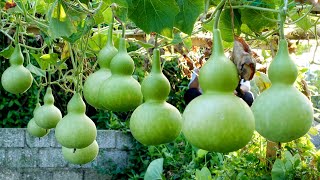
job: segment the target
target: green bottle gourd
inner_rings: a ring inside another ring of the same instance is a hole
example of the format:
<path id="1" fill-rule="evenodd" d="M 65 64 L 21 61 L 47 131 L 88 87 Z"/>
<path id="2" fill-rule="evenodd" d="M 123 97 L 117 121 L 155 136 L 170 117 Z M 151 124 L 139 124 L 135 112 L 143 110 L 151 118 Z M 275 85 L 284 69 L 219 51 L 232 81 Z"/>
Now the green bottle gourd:
<path id="1" fill-rule="evenodd" d="M 254 117 L 252 112 L 248 105 L 241 99 L 235 96 L 233 92 L 239 82 L 236 67 L 224 54 L 220 30 L 214 28 L 213 32 L 214 46 L 212 55 L 200 71 L 199 76 L 199 83 L 203 90 L 203 95 L 197 97 L 188 104 L 183 113 L 183 120 L 182 131 L 188 141 L 196 147 L 209 151 L 222 152 L 222 153 L 234 151 L 244 147 L 251 139 L 255 128 L 254 121 Z"/>
<path id="2" fill-rule="evenodd" d="M 67 113 L 57 125 L 55 131 L 55 136 L 57 140 L 63 147 L 77 149 L 85 148 L 86 147 L 93 143 L 94 140 L 96 139 L 97 133 L 96 127 L 93 121 L 85 114 L 86 106 L 79 93 L 75 93 L 71 99 L 68 103 L 67 108 Z"/>
<path id="3" fill-rule="evenodd" d="M 113 26 L 112 22 L 109 27 L 107 43 L 106 44 L 100 51 L 97 58 L 100 69 L 89 76 L 86 80 L 84 84 L 83 92 L 84 98 L 88 104 L 98 109 L 102 109 L 103 107 L 100 102 L 101 98 L 99 96 L 99 91 L 101 86 L 103 82 L 111 76 L 110 65 L 110 63 L 113 57 L 117 54 L 118 50 L 114 47 L 112 39 L 112 34 Z"/>
<path id="4" fill-rule="evenodd" d="M 154 49 L 153 53 L 153 57 L 152 68 L 151 72 L 143 81 L 141 87 L 145 102 L 135 109 L 130 119 L 130 129 L 133 136 L 136 140 L 145 145 L 158 145 L 171 142 L 180 134 L 182 125 L 182 118 L 180 112 L 173 106 L 165 101 L 168 96 L 170 92 L 170 84 L 167 78 L 163 74 L 161 70 L 160 59 L 160 54 L 159 49 Z"/>
<path id="5" fill-rule="evenodd" d="M 38 126 L 35 122 L 34 118 L 33 118 L 28 122 L 27 127 L 27 132 L 33 136 L 38 137 L 42 137 L 46 135 L 50 132 L 50 129 L 45 129 Z M 37 103 L 36 107 L 33 112 L 33 116 L 34 115 L 37 109 L 41 106 L 40 103 Z"/>
<path id="6" fill-rule="evenodd" d="M 24 58 L 20 48 L 20 45 L 17 44 L 12 54 L 9 59 L 10 65 L 3 73 L 1 77 L 1 82 L 4 89 L 9 92 L 15 94 L 23 93 L 27 91 L 31 86 L 33 81 L 33 77 L 29 70 L 23 66 Z"/>
<path id="7" fill-rule="evenodd" d="M 120 38 L 118 53 L 113 58 L 110 65 L 111 70 L 112 74 L 110 78 L 109 78 L 101 85 L 99 93 L 100 101 L 103 107 L 108 110 L 118 112 L 124 112 L 135 109 L 137 107 L 142 103 L 143 97 L 141 91 L 141 87 L 137 80 L 136 80 L 131 76 L 134 71 L 134 62 L 127 52 L 126 47 L 126 42 L 124 38 Z"/>
<path id="8" fill-rule="evenodd" d="M 256 123 L 256 128 L 257 132 L 267 139 L 274 142 L 289 142 L 298 138 L 306 134 L 309 130 L 312 124 L 313 118 L 313 108 L 311 102 L 293 85 L 297 77 L 298 73 L 297 67 L 290 57 L 288 49 L 288 42 L 282 38 L 279 43 L 279 49 L 269 67 L 268 74 L 272 84 L 270 88 L 264 91 L 257 97 L 252 106 L 252 110 L 254 114 Z"/>
<path id="9" fill-rule="evenodd" d="M 94 140 L 92 144 L 91 144 L 87 147 L 80 149 L 78 149 L 75 151 L 71 148 L 62 147 L 62 152 L 64 159 L 70 163 L 75 164 L 79 164 L 79 165 L 88 163 L 94 160 L 97 156 L 99 152 L 99 148 L 98 144 L 96 140 Z"/>
<path id="10" fill-rule="evenodd" d="M 34 119 L 37 125 L 42 128 L 47 129 L 55 128 L 58 122 L 62 119 L 62 115 L 60 110 L 55 106 L 54 105 L 54 98 L 53 96 L 51 87 L 48 87 L 46 91 L 46 93 L 44 97 L 44 104 L 38 108 L 36 112 L 34 114 Z"/>

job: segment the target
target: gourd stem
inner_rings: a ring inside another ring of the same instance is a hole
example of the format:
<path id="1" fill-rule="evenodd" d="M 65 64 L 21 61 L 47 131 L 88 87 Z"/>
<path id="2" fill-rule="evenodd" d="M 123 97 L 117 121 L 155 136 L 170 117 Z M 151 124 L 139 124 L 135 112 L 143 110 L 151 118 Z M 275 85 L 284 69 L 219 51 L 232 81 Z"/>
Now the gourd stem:
<path id="1" fill-rule="evenodd" d="M 215 16 L 214 23 L 214 29 L 218 29 L 219 19 L 223 8 L 226 1 L 227 0 L 223 0 L 218 4 L 219 5 L 215 8 L 218 9 Z"/>
<path id="2" fill-rule="evenodd" d="M 158 34 L 156 32 L 155 37 L 155 48 L 159 47 L 158 46 Z"/>
<path id="3" fill-rule="evenodd" d="M 153 51 L 153 55 L 152 68 L 151 72 L 154 73 L 160 73 L 161 71 L 161 67 L 160 56 L 160 52 L 158 48 L 155 48 Z"/>
<path id="4" fill-rule="evenodd" d="M 284 25 L 286 18 L 286 12 L 283 8 L 281 11 L 280 9 L 279 16 L 279 22 L 280 20 L 279 25 L 279 29 L 280 39 L 285 39 L 284 30 Z"/>
<path id="5" fill-rule="evenodd" d="M 114 16 L 113 11 L 112 13 L 112 17 L 111 22 L 109 26 L 108 36 L 107 39 L 108 37 L 107 41 L 107 45 L 110 45 L 108 46 L 112 45 L 112 40 L 113 30 Z"/>

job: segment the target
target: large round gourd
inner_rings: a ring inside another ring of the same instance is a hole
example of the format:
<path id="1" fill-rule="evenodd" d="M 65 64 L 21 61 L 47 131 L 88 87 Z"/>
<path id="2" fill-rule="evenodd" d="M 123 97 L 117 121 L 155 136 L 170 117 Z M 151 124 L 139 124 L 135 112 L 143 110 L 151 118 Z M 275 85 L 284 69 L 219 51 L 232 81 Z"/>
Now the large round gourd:
<path id="1" fill-rule="evenodd" d="M 121 38 L 119 44 L 119 50 L 117 54 L 113 58 L 110 65 L 111 70 L 112 74 L 110 78 L 109 78 L 101 85 L 99 93 L 99 97 L 101 100 L 101 105 L 106 109 L 111 111 L 120 112 L 124 112 L 132 110 L 139 106 L 142 102 L 143 98 L 141 91 L 141 87 L 137 80 L 136 80 L 131 76 L 134 71 L 134 62 L 127 52 L 126 47 L 126 43 L 124 38 Z"/>
<path id="2" fill-rule="evenodd" d="M 34 118 L 33 118 L 28 122 L 27 127 L 27 132 L 33 136 L 38 137 L 42 137 L 46 135 L 50 132 L 50 129 L 45 129 L 38 126 L 35 122 Z M 33 112 L 33 116 L 34 115 L 36 110 L 40 107 L 40 106 L 39 102 Z"/>
<path id="3" fill-rule="evenodd" d="M 99 146 L 95 139 L 94 142 L 87 147 L 80 149 L 76 149 L 76 152 L 74 149 L 70 148 L 62 147 L 62 152 L 64 159 L 73 164 L 85 164 L 90 162 L 94 160 L 97 156 L 99 151 Z"/>
<path id="4" fill-rule="evenodd" d="M 44 105 L 40 106 L 34 114 L 34 120 L 37 125 L 42 128 L 47 129 L 55 128 L 58 122 L 62 119 L 62 115 L 60 110 L 55 106 L 54 105 L 54 98 L 53 96 L 51 87 L 48 87 L 46 91 L 46 93 L 44 97 Z"/>
<path id="5" fill-rule="evenodd" d="M 272 84 L 270 88 L 266 90 L 257 97 L 252 106 L 252 110 L 254 114 L 256 123 L 256 128 L 257 132 L 270 141 L 279 142 L 288 142 L 298 138 L 306 134 L 312 125 L 313 117 L 313 110 L 311 102 L 300 92 L 293 85 L 297 77 L 298 71 L 288 52 L 288 42 L 282 38 L 279 43 L 279 49 L 277 54 L 271 63 L 268 71 L 268 75 Z"/>
<path id="6" fill-rule="evenodd" d="M 96 139 L 97 133 L 96 127 L 94 123 L 85 113 L 86 107 L 79 93 L 75 93 L 69 102 L 67 106 L 67 115 L 63 117 L 61 121 L 57 125 L 55 131 L 55 136 L 57 140 L 63 147 L 70 148 L 79 149 L 84 148 L 90 145 Z"/>
<path id="7" fill-rule="evenodd" d="M 199 83 L 203 90 L 203 95 L 199 96 L 190 102 L 183 113 L 183 122 L 182 131 L 188 141 L 196 147 L 209 151 L 223 152 L 223 153 L 237 150 L 245 146 L 251 140 L 254 130 L 254 117 L 252 112 L 248 105 L 241 99 L 235 96 L 233 92 L 239 81 L 237 71 L 235 66 L 224 54 L 220 32 L 218 29 L 214 29 L 213 32 L 214 45 L 213 50 L 213 54 L 202 68 L 199 75 Z"/>
<path id="8" fill-rule="evenodd" d="M 33 79 L 32 75 L 28 69 L 27 69 L 23 66 L 24 58 L 19 45 L 17 44 L 12 54 L 9 59 L 10 65 L 3 73 L 1 77 L 1 82 L 4 89 L 9 92 L 15 94 L 23 93 L 25 92 L 31 87 Z"/>
<path id="9" fill-rule="evenodd" d="M 87 103 L 96 108 L 101 109 L 104 107 L 100 104 L 101 99 L 99 96 L 99 91 L 101 86 L 104 81 L 108 79 L 111 75 L 110 67 L 110 63 L 113 57 L 117 54 L 118 50 L 114 47 L 112 39 L 112 35 L 113 23 L 111 23 L 109 27 L 107 43 L 106 44 L 100 51 L 97 58 L 100 69 L 89 76 L 86 80 L 84 84 L 83 91 L 84 99 L 85 99 Z"/>
<path id="10" fill-rule="evenodd" d="M 165 101 L 170 92 L 170 85 L 168 80 L 161 71 L 160 62 L 160 53 L 158 49 L 154 49 L 153 55 L 152 70 L 150 74 L 143 80 L 142 85 L 142 93 L 144 97 L 145 101 L 142 105 L 135 109 L 130 119 L 130 129 L 133 136 L 136 140 L 145 145 L 157 145 L 170 142 L 174 140 L 180 134 L 182 125 L 182 118 L 180 112 L 173 106 Z"/>

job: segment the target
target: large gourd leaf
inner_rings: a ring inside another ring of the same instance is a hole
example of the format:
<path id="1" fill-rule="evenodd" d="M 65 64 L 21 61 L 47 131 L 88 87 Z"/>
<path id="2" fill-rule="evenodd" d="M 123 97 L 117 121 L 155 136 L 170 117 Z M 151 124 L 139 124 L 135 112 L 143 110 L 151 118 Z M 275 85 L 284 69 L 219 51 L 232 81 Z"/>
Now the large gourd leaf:
<path id="1" fill-rule="evenodd" d="M 147 33 L 155 32 L 163 35 L 168 37 L 172 37 L 172 31 L 174 24 L 175 18 L 179 11 L 179 8 L 175 0 L 167 0 L 165 1 L 161 0 L 132 0 L 132 4 L 135 6 L 129 6 L 129 18 L 140 28 Z"/>
<path id="2" fill-rule="evenodd" d="M 181 30 L 183 32 L 187 34 L 191 35 L 193 28 L 194 24 L 199 16 L 204 10 L 205 2 L 204 0 L 177 0 L 177 5 L 178 3 L 180 11 L 177 15 L 175 19 L 175 23 L 174 26 Z"/>
<path id="3" fill-rule="evenodd" d="M 159 180 L 159 179 L 161 180 L 162 178 L 163 167 L 163 163 L 164 159 L 162 158 L 158 158 L 160 159 L 153 160 L 149 165 L 145 174 L 144 179 L 145 180 Z"/>

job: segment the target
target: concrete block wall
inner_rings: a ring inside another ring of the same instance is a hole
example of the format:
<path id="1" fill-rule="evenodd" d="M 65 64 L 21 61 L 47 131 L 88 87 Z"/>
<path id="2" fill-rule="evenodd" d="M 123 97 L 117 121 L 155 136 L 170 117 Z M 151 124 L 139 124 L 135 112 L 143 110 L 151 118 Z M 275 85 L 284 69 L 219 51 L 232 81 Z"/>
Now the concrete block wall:
<path id="1" fill-rule="evenodd" d="M 99 153 L 97 158 L 92 162 L 81 166 L 70 164 L 63 159 L 61 147 L 56 140 L 52 130 L 47 136 L 40 138 L 36 138 L 32 136 L 24 128 L 0 128 L 0 180 L 73 180 L 102 180 L 111 179 L 111 176 L 106 173 L 99 173 L 101 170 L 112 171 L 112 169 L 123 168 L 127 165 L 128 159 L 128 154 L 132 145 L 132 136 L 123 132 L 108 130 L 98 130 L 97 141 L 99 145 Z"/>

